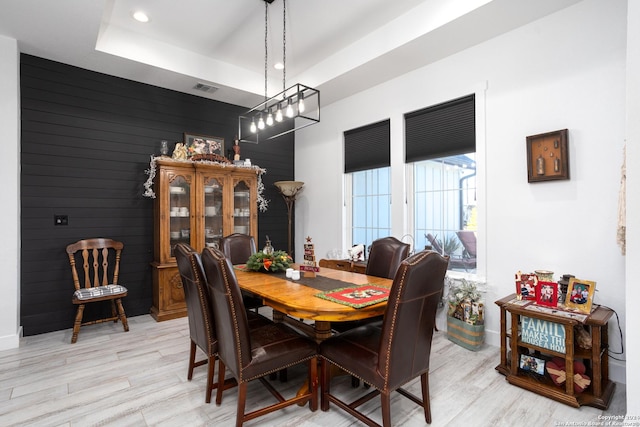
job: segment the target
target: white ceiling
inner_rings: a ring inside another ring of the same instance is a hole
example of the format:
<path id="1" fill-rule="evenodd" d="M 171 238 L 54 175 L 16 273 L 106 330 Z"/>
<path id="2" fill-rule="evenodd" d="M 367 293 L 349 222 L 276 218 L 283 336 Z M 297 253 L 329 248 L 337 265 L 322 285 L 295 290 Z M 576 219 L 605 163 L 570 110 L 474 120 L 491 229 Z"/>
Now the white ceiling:
<path id="1" fill-rule="evenodd" d="M 261 101 L 264 95 L 265 1 L 259 0 L 0 0 L 0 34 L 17 40 L 21 52 L 100 72 L 200 96 L 249 107 Z M 286 86 L 301 83 L 319 89 L 325 105 L 450 55 L 576 3 L 581 0 L 287 0 L 286 69 Z M 283 90 L 283 74 L 271 66 L 282 59 L 283 0 L 275 0 L 269 7 L 268 63 L 269 97 Z M 143 9 L 152 19 L 144 25 L 132 19 L 132 12 Z M 198 82 L 219 87 L 214 93 L 203 93 L 192 88 Z"/>

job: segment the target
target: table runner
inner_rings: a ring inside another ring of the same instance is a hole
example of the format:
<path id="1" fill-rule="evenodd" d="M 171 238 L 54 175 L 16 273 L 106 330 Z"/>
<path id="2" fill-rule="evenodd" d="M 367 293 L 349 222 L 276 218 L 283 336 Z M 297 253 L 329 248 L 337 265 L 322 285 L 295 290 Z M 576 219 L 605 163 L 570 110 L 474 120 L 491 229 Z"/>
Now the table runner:
<path id="1" fill-rule="evenodd" d="M 321 291 L 330 291 L 342 288 L 358 286 L 358 284 L 347 282 L 318 275 L 315 277 L 305 277 L 301 275 L 300 279 L 295 281 L 286 278 L 286 272 L 257 272 L 246 269 L 246 264 L 240 264 L 233 267 L 238 270 L 263 274 L 268 274 L 285 280 L 289 280 Z M 366 281 L 362 284 L 366 284 Z"/>

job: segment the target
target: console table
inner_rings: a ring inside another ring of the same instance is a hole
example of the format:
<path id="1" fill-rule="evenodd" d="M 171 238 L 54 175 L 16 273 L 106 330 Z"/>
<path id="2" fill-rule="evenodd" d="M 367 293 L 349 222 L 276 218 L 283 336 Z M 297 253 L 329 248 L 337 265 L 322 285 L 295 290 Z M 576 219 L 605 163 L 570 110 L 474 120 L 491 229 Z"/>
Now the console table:
<path id="1" fill-rule="evenodd" d="M 537 310 L 535 306 L 527 307 L 512 294 L 495 302 L 500 308 L 500 364 L 494 369 L 506 376 L 507 382 L 574 407 L 585 405 L 603 409 L 608 408 L 616 384 L 608 379 L 608 322 L 613 313 L 610 309 L 600 306 L 596 308 L 583 320 L 554 314 L 549 310 Z M 564 328 L 564 352 L 526 342 L 522 338 L 522 317 L 540 320 L 556 328 Z M 540 375 L 522 370 L 519 366 L 520 355 L 532 353 L 533 356 L 548 360 L 554 356 L 561 357 L 565 360 L 566 380 L 563 388 L 554 384 L 547 373 Z M 583 360 L 588 374 L 592 383 L 581 393 L 574 393 L 574 360 Z M 592 343 L 592 349 L 583 349 L 576 345 L 574 338 L 574 326 L 583 325 L 590 335 Z"/>
<path id="2" fill-rule="evenodd" d="M 319 260 L 319 266 L 322 267 L 345 271 L 354 272 L 362 274 L 365 274 L 367 262 L 365 261 L 353 261 L 346 259 L 347 260 L 324 259 Z"/>

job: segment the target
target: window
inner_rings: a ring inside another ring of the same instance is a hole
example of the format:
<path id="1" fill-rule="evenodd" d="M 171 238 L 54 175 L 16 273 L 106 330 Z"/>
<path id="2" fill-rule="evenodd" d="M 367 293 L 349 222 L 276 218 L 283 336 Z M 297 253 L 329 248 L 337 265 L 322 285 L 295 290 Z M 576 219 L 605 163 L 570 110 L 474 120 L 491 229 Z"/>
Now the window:
<path id="1" fill-rule="evenodd" d="M 476 256 L 475 233 L 477 225 L 475 153 L 466 154 L 440 158 L 413 163 L 414 197 L 414 224 L 416 247 L 429 246 L 451 256 L 449 269 L 471 271 L 476 269 Z"/>
<path id="2" fill-rule="evenodd" d="M 374 240 L 391 235 L 391 201 L 390 168 L 386 167 L 351 173 L 351 240 L 353 244 L 364 244 L 367 249 Z"/>
<path id="3" fill-rule="evenodd" d="M 390 147 L 390 119 L 344 132 L 345 154 L 345 170 L 347 187 L 351 193 L 347 195 L 348 215 L 350 226 L 352 244 L 363 244 L 368 248 L 372 242 L 378 238 L 390 235 L 391 229 Z"/>
<path id="4" fill-rule="evenodd" d="M 449 269 L 474 272 L 476 268 L 476 240 L 477 218 L 475 143 L 475 95 L 470 95 L 410 113 L 405 115 L 406 160 L 412 167 L 413 197 L 413 225 L 416 248 L 429 246 L 438 251 L 450 256 Z"/>

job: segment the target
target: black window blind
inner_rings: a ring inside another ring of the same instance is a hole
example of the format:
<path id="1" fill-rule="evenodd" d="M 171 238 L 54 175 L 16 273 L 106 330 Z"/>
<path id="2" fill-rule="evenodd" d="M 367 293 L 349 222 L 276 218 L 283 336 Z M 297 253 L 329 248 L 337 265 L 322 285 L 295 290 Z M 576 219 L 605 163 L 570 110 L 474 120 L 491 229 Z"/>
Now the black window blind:
<path id="1" fill-rule="evenodd" d="M 345 173 L 347 173 L 390 166 L 390 120 L 386 120 L 344 132 Z"/>
<path id="2" fill-rule="evenodd" d="M 470 95 L 405 114 L 405 125 L 406 163 L 473 152 L 475 152 L 475 95 Z"/>

